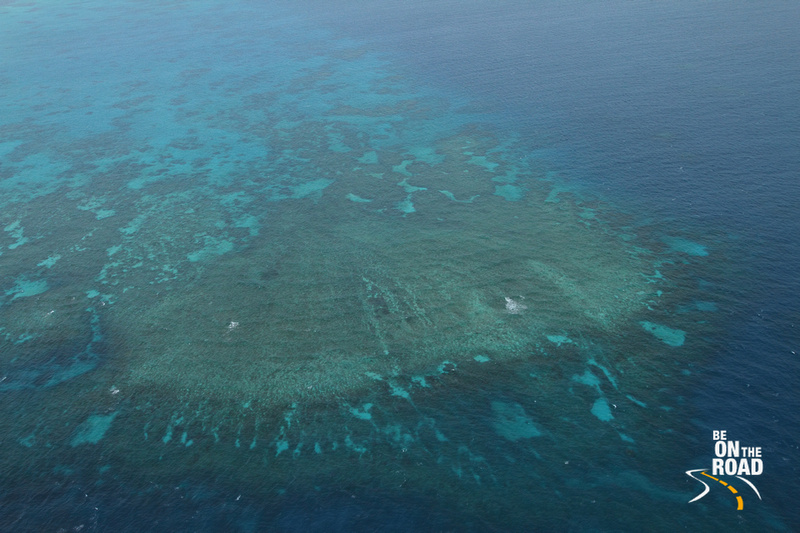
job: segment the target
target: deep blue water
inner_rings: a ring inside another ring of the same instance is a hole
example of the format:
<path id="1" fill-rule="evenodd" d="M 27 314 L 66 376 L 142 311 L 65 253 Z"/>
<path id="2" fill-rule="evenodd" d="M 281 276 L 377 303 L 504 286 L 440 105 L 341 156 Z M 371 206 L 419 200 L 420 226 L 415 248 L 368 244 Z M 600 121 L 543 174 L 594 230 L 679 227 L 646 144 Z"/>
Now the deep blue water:
<path id="1" fill-rule="evenodd" d="M 0 407 L 3 411 L 0 474 L 0 529 L 12 531 L 556 531 L 795 530 L 800 528 L 798 358 L 800 103 L 800 5 L 780 2 L 419 2 L 206 3 L 6 2 L 0 9 Z M 742 494 L 744 509 L 714 481 L 707 497 L 688 504 L 703 488 L 683 472 L 711 466 L 713 430 L 727 430 L 731 439 L 762 448 L 764 473 L 750 477 L 762 499 L 734 476 L 723 477 Z"/>

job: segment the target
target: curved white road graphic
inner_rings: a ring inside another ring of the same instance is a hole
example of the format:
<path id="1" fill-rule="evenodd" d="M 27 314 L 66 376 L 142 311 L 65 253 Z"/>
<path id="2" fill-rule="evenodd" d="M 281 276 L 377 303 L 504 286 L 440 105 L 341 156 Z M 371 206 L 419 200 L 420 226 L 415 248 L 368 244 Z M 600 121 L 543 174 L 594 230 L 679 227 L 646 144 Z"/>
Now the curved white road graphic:
<path id="1" fill-rule="evenodd" d="M 705 488 L 703 492 L 688 502 L 691 503 L 700 499 L 706 495 L 710 490 L 709 485 L 702 480 L 694 476 L 693 473 L 698 472 L 702 472 L 708 469 L 696 469 L 694 470 L 689 470 L 685 472 L 688 476 L 703 484 Z"/>

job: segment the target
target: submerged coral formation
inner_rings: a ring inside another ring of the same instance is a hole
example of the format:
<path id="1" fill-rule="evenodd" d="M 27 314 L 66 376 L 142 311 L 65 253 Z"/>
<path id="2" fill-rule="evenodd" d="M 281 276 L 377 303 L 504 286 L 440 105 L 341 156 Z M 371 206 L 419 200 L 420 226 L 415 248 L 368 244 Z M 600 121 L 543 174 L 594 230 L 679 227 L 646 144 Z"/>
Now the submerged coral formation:
<path id="1" fill-rule="evenodd" d="M 188 60 L 177 51 L 141 44 L 139 63 L 105 73 L 95 104 L 71 93 L 27 107 L 28 85 L 8 85 L 20 120 L 0 127 L 4 163 L 0 195 L 0 391 L 20 407 L 0 418 L 2 465 L 11 478 L 28 480 L 27 464 L 48 472 L 97 471 L 98 465 L 81 463 L 83 457 L 112 457 L 100 472 L 147 472 L 143 479 L 226 475 L 255 493 L 274 495 L 292 483 L 315 491 L 324 476 L 345 470 L 353 483 L 421 487 L 466 508 L 488 496 L 484 488 L 507 482 L 526 488 L 531 481 L 515 478 L 518 459 L 534 476 L 562 479 L 561 465 L 594 453 L 576 434 L 593 427 L 599 442 L 612 447 L 641 438 L 633 422 L 668 396 L 649 387 L 673 362 L 660 360 L 660 350 L 678 351 L 693 340 L 657 311 L 666 269 L 620 213 L 551 179 L 548 162 L 508 131 L 475 123 L 486 117 L 397 76 L 385 60 L 350 43 L 311 52 L 273 27 L 270 39 L 261 28 L 216 41 L 219 71 Z M 678 255 L 704 258 L 686 239 L 666 242 Z M 475 489 L 467 498 L 450 482 L 453 478 Z M 255 61 L 251 48 L 279 61 Z"/>

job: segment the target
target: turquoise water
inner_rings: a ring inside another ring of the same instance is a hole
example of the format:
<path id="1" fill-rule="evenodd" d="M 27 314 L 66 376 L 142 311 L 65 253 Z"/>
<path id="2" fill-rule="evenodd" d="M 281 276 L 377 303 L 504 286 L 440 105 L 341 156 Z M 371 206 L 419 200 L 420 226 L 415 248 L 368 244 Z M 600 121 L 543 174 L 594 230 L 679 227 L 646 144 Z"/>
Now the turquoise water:
<path id="1" fill-rule="evenodd" d="M 619 5 L 480 4 L 270 5 L 208 1 L 192 3 L 8 3 L 0 7 L 0 92 L 0 390 L 2 530 L 327 531 L 662 530 L 718 528 L 791 530 L 795 526 L 797 402 L 791 387 L 796 371 L 794 244 L 792 135 L 797 133 L 795 72 L 775 67 L 770 54 L 791 56 L 798 39 L 784 30 L 793 8 Z M 690 504 L 703 487 L 683 472 L 710 465 L 715 429 L 764 449 L 764 475 L 752 478 L 761 498 L 732 476 L 744 499 L 744 510 L 724 488 Z M 703 32 L 716 15 L 726 19 L 714 41 Z"/>

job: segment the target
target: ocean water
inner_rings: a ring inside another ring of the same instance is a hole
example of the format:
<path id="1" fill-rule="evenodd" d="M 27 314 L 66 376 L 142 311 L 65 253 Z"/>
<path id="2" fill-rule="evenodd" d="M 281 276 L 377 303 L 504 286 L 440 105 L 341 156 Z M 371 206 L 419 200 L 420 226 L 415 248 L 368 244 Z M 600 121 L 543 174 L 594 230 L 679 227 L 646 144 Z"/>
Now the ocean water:
<path id="1" fill-rule="evenodd" d="M 33 0 L 0 5 L 0 506 L 2 531 L 661 531 L 694 530 L 792 531 L 799 528 L 798 308 L 800 124 L 799 5 L 781 2 L 379 2 L 49 2 Z M 763 472 L 738 471 L 708 478 L 715 455 L 714 430 L 759 452 Z"/>

